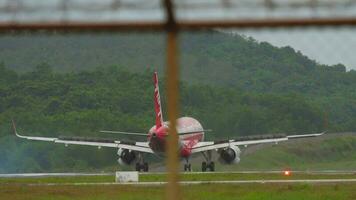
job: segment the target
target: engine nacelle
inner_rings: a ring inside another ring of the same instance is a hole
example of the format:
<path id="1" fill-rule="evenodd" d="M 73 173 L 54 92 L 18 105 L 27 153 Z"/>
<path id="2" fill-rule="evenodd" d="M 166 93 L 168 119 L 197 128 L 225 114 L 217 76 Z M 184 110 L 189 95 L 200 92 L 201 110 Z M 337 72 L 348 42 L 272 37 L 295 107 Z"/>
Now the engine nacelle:
<path id="1" fill-rule="evenodd" d="M 122 149 L 120 148 L 117 153 L 119 157 L 118 162 L 121 165 L 130 165 L 134 163 L 137 159 L 137 155 L 136 152 L 126 149 Z"/>
<path id="2" fill-rule="evenodd" d="M 219 159 L 220 162 L 226 164 L 236 164 L 240 162 L 240 155 L 241 151 L 240 150 L 237 146 L 232 146 L 232 145 L 228 147 L 219 151 L 220 156 Z"/>

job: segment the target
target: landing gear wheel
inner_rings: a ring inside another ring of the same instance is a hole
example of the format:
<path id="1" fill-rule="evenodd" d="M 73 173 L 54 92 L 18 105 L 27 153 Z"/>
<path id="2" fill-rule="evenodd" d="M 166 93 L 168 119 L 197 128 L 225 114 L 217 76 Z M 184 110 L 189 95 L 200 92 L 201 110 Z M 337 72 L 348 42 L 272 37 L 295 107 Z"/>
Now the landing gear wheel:
<path id="1" fill-rule="evenodd" d="M 148 172 L 149 166 L 148 168 L 148 163 L 146 161 L 143 165 L 143 170 L 144 172 Z"/>
<path id="2" fill-rule="evenodd" d="M 211 171 L 215 171 L 215 163 L 213 162 L 211 162 L 207 164 L 206 162 L 202 162 L 202 171 L 205 172 L 209 169 Z"/>
<path id="3" fill-rule="evenodd" d="M 146 162 L 142 164 L 140 163 L 136 163 L 135 167 L 136 171 L 140 172 L 141 170 L 145 172 L 148 172 L 149 168 L 148 163 Z"/>
<path id="4" fill-rule="evenodd" d="M 203 157 L 204 155 L 205 161 L 206 162 L 202 162 L 202 171 L 205 172 L 209 169 L 211 171 L 215 171 L 215 163 L 211 161 L 212 159 L 212 152 L 213 151 L 210 150 L 202 152 Z"/>
<path id="5" fill-rule="evenodd" d="M 135 167 L 136 171 L 140 172 L 141 170 L 141 168 L 140 163 L 136 163 Z"/>
<path id="6" fill-rule="evenodd" d="M 210 171 L 215 171 L 215 163 L 213 162 L 211 162 L 209 167 L 210 169 Z"/>
<path id="7" fill-rule="evenodd" d="M 207 163 L 206 162 L 202 162 L 202 172 L 205 172 L 207 169 Z"/>

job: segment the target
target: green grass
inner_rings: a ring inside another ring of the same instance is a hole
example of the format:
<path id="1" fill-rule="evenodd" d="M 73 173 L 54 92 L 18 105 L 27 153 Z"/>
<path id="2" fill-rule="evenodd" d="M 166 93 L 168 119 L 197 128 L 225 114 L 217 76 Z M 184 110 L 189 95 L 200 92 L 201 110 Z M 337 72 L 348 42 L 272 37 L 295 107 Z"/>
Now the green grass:
<path id="1" fill-rule="evenodd" d="M 352 179 L 356 179 L 356 174 L 308 174 L 302 173 L 294 174 L 291 176 L 285 176 L 281 173 L 282 174 L 276 173 L 254 173 L 250 174 L 234 173 L 210 173 L 206 174 L 202 173 L 196 174 L 185 173 L 180 175 L 180 181 L 212 181 L 235 180 L 265 180 L 269 179 L 276 180 L 284 179 L 282 180 L 307 179 L 336 179 L 341 178 Z M 154 174 L 152 175 L 140 175 L 140 181 L 153 181 L 151 182 L 160 181 L 166 181 L 166 174 Z"/>
<path id="2" fill-rule="evenodd" d="M 0 199 L 23 200 L 21 199 L 34 200 L 50 200 L 83 199 L 93 200 L 120 199 L 136 200 L 164 199 L 165 186 L 153 186 L 115 185 L 58 185 L 54 186 L 36 185 L 30 185 L 27 183 L 53 183 L 114 182 L 114 176 L 80 176 L 76 177 L 57 177 L 25 178 L 0 178 Z M 229 199 L 250 200 L 258 200 L 262 199 L 275 200 L 350 200 L 356 199 L 356 183 L 342 184 L 302 184 L 298 183 L 294 184 L 213 184 L 192 185 L 181 186 L 181 195 L 188 200 L 213 200 L 217 199 L 225 200 Z M 181 180 L 187 181 L 198 180 L 241 180 L 264 179 L 317 179 L 356 178 L 356 174 L 319 174 L 295 173 L 288 177 L 278 173 L 253 173 L 249 174 L 235 173 L 185 173 L 181 175 Z M 166 178 L 166 174 L 140 174 L 140 181 L 164 181 Z"/>
<path id="3" fill-rule="evenodd" d="M 264 184 L 242 185 L 208 184 L 192 185 L 181 187 L 182 194 L 183 199 L 192 200 L 217 200 L 233 199 L 246 200 L 259 200 L 263 199 L 274 200 L 345 200 L 352 200 L 356 199 L 356 185 L 350 184 L 313 185 L 305 184 Z M 110 186 L 34 186 L 12 185 L 0 186 L 0 199 L 6 199 L 17 200 L 21 199 L 34 200 L 45 200 L 49 199 L 54 200 L 77 199 L 95 200 L 118 199 L 138 200 L 163 199 L 165 190 L 165 186 L 124 186 L 120 185 Z"/>
<path id="4" fill-rule="evenodd" d="M 272 146 L 268 146 L 242 158 L 242 162 L 238 165 L 231 166 L 217 165 L 219 171 L 236 169 L 243 170 L 275 169 L 280 170 L 290 166 L 293 170 L 308 169 L 316 170 L 321 169 L 356 169 L 356 141 L 354 137 L 347 136 L 339 138 L 335 137 L 321 140 L 293 142 Z M 36 200 L 51 200 L 84 199 L 95 200 L 118 199 L 139 200 L 164 199 L 165 186 L 129 186 L 117 185 L 77 186 L 69 185 L 47 186 L 40 185 L 36 186 L 29 186 L 28 183 L 85 183 L 114 182 L 114 176 L 92 176 L 25 178 L 0 178 L 0 200 L 5 199 L 17 200 L 21 199 Z M 301 184 L 209 184 L 182 186 L 181 188 L 183 199 L 192 200 L 234 199 L 243 200 L 259 200 L 263 199 L 272 200 L 356 200 L 356 183 L 344 184 Z M 273 179 L 323 179 L 356 178 L 356 174 L 323 174 L 293 173 L 292 176 L 286 177 L 279 173 L 253 173 L 249 174 L 237 173 L 182 173 L 179 180 L 186 181 L 237 180 Z M 166 181 L 166 174 L 140 174 L 140 182 Z"/>

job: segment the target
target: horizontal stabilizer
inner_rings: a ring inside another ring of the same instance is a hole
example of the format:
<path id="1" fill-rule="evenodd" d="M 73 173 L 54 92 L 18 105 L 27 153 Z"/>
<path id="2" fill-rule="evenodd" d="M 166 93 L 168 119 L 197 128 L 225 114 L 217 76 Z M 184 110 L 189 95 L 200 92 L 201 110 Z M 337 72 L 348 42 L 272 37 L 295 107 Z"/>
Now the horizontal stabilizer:
<path id="1" fill-rule="evenodd" d="M 143 136 L 147 137 L 149 135 L 145 133 L 130 132 L 116 131 L 111 131 L 103 130 L 99 132 L 104 133 L 110 133 L 119 134 L 128 135 L 139 136 Z"/>
<path id="2" fill-rule="evenodd" d="M 197 133 L 205 132 L 209 132 L 213 131 L 210 129 L 205 129 L 207 130 L 192 131 L 186 132 L 179 132 L 178 135 L 185 135 Z"/>

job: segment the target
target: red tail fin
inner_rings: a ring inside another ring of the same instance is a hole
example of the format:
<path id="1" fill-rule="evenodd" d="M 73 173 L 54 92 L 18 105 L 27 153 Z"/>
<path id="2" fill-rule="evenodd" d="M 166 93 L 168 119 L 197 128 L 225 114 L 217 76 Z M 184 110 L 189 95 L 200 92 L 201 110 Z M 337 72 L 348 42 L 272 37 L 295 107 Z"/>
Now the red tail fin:
<path id="1" fill-rule="evenodd" d="M 154 78 L 153 76 L 154 82 L 154 103 L 155 107 L 156 121 L 156 128 L 160 128 L 163 124 L 163 119 L 161 105 L 159 89 L 158 81 L 158 77 L 157 72 L 154 72 Z"/>

